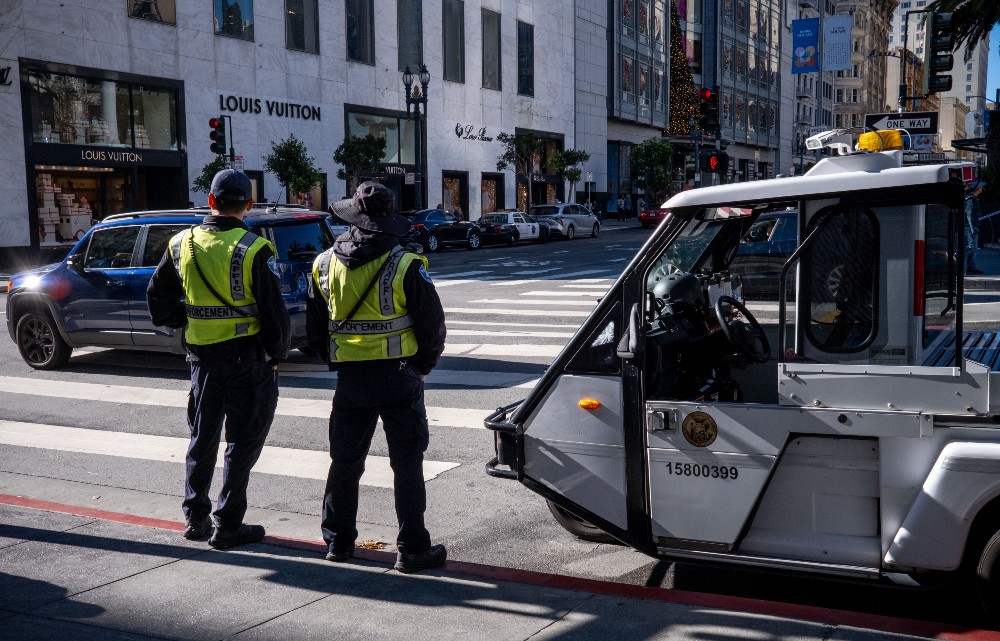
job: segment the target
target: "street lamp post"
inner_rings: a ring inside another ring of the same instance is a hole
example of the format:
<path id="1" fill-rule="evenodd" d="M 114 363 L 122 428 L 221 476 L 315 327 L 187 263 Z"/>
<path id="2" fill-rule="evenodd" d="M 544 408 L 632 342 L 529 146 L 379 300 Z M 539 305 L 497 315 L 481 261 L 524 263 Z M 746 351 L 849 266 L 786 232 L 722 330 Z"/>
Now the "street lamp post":
<path id="1" fill-rule="evenodd" d="M 413 82 L 414 76 L 407 65 L 403 73 L 403 80 L 406 96 L 407 118 L 413 118 L 415 126 L 415 149 L 414 153 L 415 167 L 414 192 L 415 208 L 420 209 L 425 209 L 427 205 L 424 201 L 422 180 L 426 173 L 423 149 L 422 121 L 426 118 L 427 90 L 430 79 L 430 75 L 425 65 L 422 64 L 420 70 L 418 78 L 421 86 L 415 86 Z"/>
<path id="2" fill-rule="evenodd" d="M 701 129 L 696 126 L 695 120 L 692 116 L 688 122 L 689 125 L 690 139 L 695 148 L 694 181 L 696 187 L 700 187 L 701 179 L 701 153 L 702 133 Z"/>

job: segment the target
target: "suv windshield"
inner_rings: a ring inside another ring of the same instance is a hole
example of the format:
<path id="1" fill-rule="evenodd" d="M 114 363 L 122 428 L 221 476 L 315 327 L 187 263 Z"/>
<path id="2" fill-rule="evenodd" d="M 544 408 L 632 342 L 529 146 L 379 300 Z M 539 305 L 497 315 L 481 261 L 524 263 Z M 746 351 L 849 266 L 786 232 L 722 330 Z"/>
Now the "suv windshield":
<path id="1" fill-rule="evenodd" d="M 296 261 L 311 260 L 331 246 L 334 239 L 323 218 L 318 217 L 281 224 L 274 225 L 271 229 L 274 237 L 278 260 Z"/>

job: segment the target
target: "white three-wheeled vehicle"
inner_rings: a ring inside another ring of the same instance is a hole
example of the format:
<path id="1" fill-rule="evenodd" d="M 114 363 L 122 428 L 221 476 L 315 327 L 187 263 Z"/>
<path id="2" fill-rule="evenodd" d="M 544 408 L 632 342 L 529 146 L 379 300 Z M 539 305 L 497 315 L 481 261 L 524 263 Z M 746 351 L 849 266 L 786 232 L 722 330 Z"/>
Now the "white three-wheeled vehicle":
<path id="1" fill-rule="evenodd" d="M 576 535 L 596 540 L 609 535 L 649 555 L 865 578 L 963 573 L 988 606 L 1000 611 L 1000 303 L 987 295 L 992 279 L 965 277 L 965 200 L 975 169 L 970 163 L 906 165 L 902 150 L 826 157 L 805 175 L 692 190 L 667 200 L 668 214 L 524 401 L 498 410 L 485 421 L 496 437 L 496 456 L 486 467 L 491 475 L 515 479 L 547 499 L 558 521 Z M 766 242 L 779 220 L 798 225 L 792 246 L 755 253 L 753 243 Z"/>

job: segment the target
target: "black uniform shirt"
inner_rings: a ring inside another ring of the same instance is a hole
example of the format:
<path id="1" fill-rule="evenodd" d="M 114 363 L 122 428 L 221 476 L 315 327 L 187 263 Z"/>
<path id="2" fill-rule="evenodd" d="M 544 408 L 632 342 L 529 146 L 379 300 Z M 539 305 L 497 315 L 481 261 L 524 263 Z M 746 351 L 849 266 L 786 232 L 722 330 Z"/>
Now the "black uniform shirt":
<path id="1" fill-rule="evenodd" d="M 417 354 L 410 358 L 420 373 L 426 375 L 434 368 L 444 350 L 446 334 L 444 311 L 434 285 L 421 271 L 423 261 L 412 261 L 404 276 L 403 285 L 407 312 L 410 317 L 418 347 Z M 392 235 L 368 232 L 352 226 L 349 231 L 339 236 L 333 247 L 334 257 L 350 269 L 356 268 L 382 256 L 398 244 L 398 239 Z M 307 335 L 310 347 L 328 361 L 329 357 L 329 314 L 327 303 L 316 289 L 314 279 L 310 278 L 307 305 Z M 331 364 L 332 370 L 337 364 Z"/>
<path id="2" fill-rule="evenodd" d="M 228 358 L 241 355 L 253 355 L 263 350 L 272 365 L 287 358 L 291 337 L 289 316 L 283 300 L 278 279 L 268 266 L 268 260 L 275 255 L 269 245 L 256 252 L 252 266 L 252 281 L 251 292 L 256 300 L 261 329 L 256 335 L 238 337 L 218 343 L 207 345 L 185 345 L 190 359 Z M 179 329 L 186 326 L 185 295 L 182 282 L 169 255 L 166 250 L 147 287 L 147 305 L 154 325 Z M 201 226 L 201 230 L 222 232 L 240 228 L 249 230 L 242 221 L 234 217 L 213 215 L 205 218 Z"/>

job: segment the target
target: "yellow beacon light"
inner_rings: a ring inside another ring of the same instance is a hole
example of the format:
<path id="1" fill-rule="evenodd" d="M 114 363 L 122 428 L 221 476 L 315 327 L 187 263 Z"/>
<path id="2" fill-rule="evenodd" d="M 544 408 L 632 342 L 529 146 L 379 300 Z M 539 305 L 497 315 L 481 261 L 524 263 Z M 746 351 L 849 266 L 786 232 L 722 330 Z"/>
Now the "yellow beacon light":
<path id="1" fill-rule="evenodd" d="M 583 398 L 578 403 L 579 407 L 586 410 L 595 410 L 601 408 L 601 403 L 595 399 L 589 398 Z"/>

